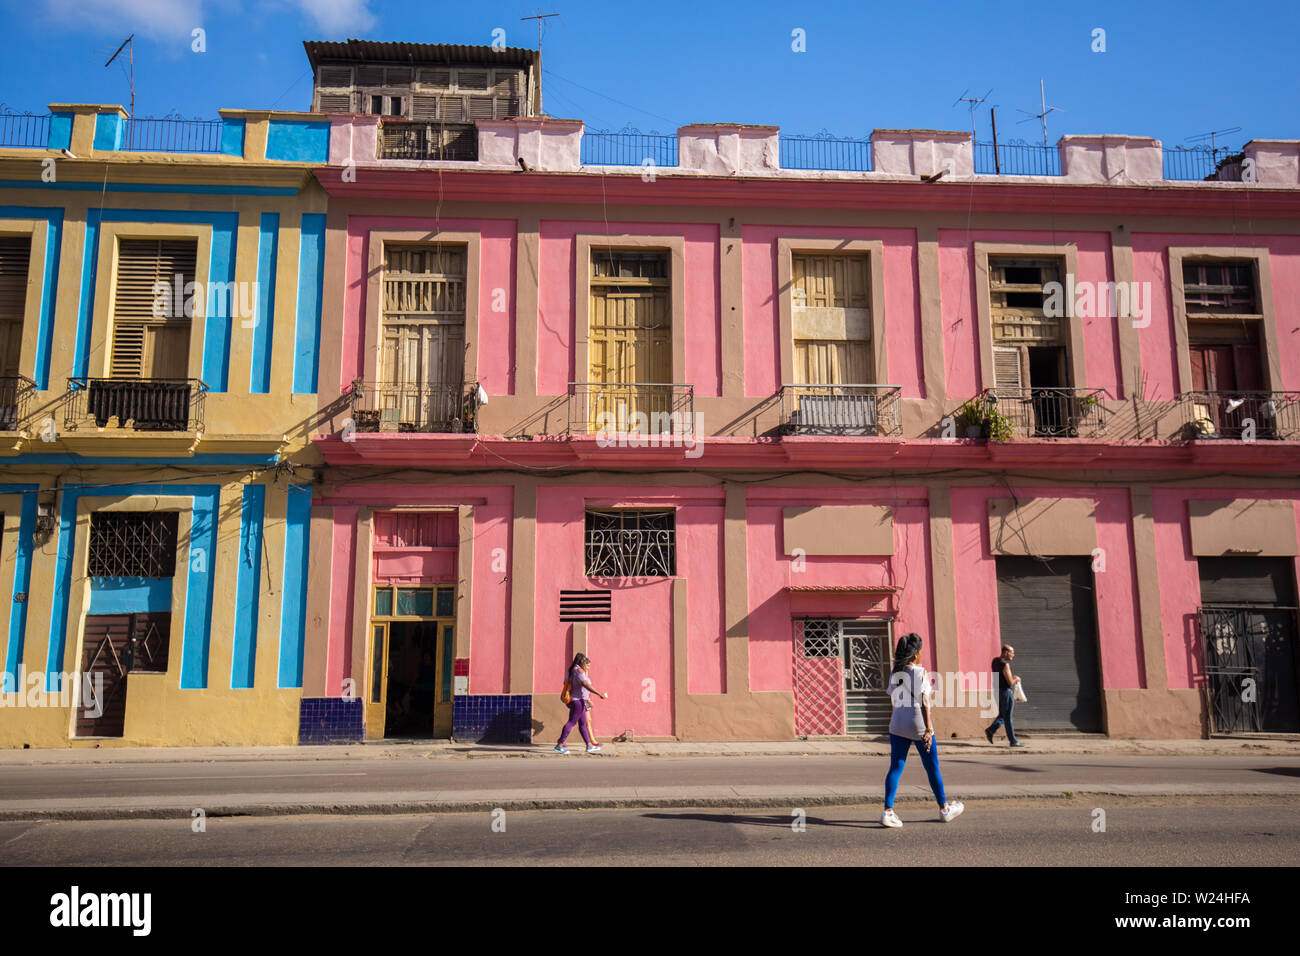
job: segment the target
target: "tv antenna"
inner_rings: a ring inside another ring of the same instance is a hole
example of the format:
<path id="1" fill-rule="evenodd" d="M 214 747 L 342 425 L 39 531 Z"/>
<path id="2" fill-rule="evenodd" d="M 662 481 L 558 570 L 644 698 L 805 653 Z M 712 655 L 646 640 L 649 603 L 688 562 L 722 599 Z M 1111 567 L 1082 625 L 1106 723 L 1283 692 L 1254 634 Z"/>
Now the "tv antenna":
<path id="1" fill-rule="evenodd" d="M 1218 151 L 1230 152 L 1229 147 L 1216 147 L 1216 138 L 1225 135 L 1240 132 L 1240 126 L 1217 130 L 1185 138 L 1184 142 L 1208 143 L 1214 161 L 1217 162 L 1217 155 Z"/>
<path id="2" fill-rule="evenodd" d="M 991 87 L 983 97 L 970 97 L 966 95 L 969 90 L 965 90 L 953 103 L 954 108 L 959 102 L 965 102 L 969 104 L 972 134 L 972 149 L 975 145 L 976 141 L 975 110 L 978 105 L 986 101 L 991 93 Z"/>
<path id="3" fill-rule="evenodd" d="M 117 58 L 124 48 L 130 47 L 128 54 L 129 65 L 128 70 L 128 78 L 130 90 L 130 106 L 128 117 L 133 119 L 135 98 L 134 91 L 134 80 L 133 69 L 134 59 L 133 54 L 134 50 L 133 43 L 134 34 L 131 34 L 117 49 L 103 66 L 108 67 Z"/>
<path id="4" fill-rule="evenodd" d="M 538 112 L 544 115 L 544 111 L 542 107 L 542 93 L 540 75 L 541 68 L 540 64 L 542 49 L 542 41 L 544 21 L 549 18 L 554 17 L 559 17 L 558 13 L 539 14 L 525 17 L 520 17 L 521 21 L 532 20 L 537 20 L 538 38 L 537 56 L 538 62 Z"/>
<path id="5" fill-rule="evenodd" d="M 1060 108 L 1053 106 L 1048 106 L 1045 101 L 1045 92 L 1044 81 L 1040 77 L 1040 113 L 1033 113 L 1023 110 L 1018 111 L 1027 114 L 1025 119 L 1018 122 L 1026 122 L 1032 119 L 1038 119 L 1042 125 L 1043 141 L 1044 148 L 1048 146 L 1047 117 L 1052 111 L 1065 111 Z"/>

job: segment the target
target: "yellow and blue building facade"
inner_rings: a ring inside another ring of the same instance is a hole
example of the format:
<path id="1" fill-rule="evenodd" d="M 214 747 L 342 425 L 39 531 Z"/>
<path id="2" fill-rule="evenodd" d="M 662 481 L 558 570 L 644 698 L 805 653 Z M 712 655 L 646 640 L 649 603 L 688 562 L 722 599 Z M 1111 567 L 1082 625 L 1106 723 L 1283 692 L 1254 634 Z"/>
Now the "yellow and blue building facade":
<path id="1" fill-rule="evenodd" d="M 42 143 L 0 148 L 0 234 L 14 279 L 27 265 L 18 321 L 0 406 L 0 747 L 286 744 L 360 734 L 360 705 L 331 704 L 326 715 L 302 699 L 312 485 L 317 457 L 308 440 L 317 418 L 327 196 L 311 173 L 328 159 L 329 121 L 321 114 L 226 110 L 219 122 L 140 150 L 147 121 L 131 121 L 117 105 L 53 104 Z M 120 375 L 126 324 L 115 318 L 132 279 L 122 262 L 123 245 L 193 250 L 191 310 L 174 368 L 185 374 L 144 384 Z M 90 540 L 105 529 L 160 529 L 174 551 L 174 567 L 154 576 L 102 574 L 104 543 Z M 96 669 L 114 689 L 120 728 L 86 719 L 94 684 L 81 676 Z M 148 402 L 178 400 L 183 408 L 149 421 Z M 115 622 L 130 622 L 130 646 L 114 636 Z M 149 621 L 150 665 L 141 667 Z M 133 514 L 115 525 L 113 512 Z"/>

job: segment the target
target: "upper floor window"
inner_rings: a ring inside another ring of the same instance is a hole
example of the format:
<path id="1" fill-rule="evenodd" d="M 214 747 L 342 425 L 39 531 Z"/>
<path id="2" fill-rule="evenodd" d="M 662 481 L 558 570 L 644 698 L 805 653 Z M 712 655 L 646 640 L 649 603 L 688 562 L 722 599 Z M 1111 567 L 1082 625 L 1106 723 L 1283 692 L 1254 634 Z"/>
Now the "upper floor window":
<path id="1" fill-rule="evenodd" d="M 29 236 L 0 237 L 0 377 L 16 377 L 19 373 L 23 323 L 26 306 L 28 273 L 31 241 Z"/>
<path id="2" fill-rule="evenodd" d="M 184 379 L 188 377 L 191 321 L 196 305 L 193 301 L 196 266 L 197 242 L 193 239 L 121 239 L 118 246 L 115 289 L 113 299 L 113 329 L 110 368 L 111 378 Z"/>
<path id="3" fill-rule="evenodd" d="M 88 568 L 89 577 L 127 577 L 166 578 L 175 576 L 179 513 L 175 512 L 152 512 L 114 511 L 91 514 Z"/>
<path id="4" fill-rule="evenodd" d="M 1185 261 L 1183 267 L 1184 304 L 1189 315 L 1256 315 L 1260 313 L 1255 267 L 1252 261 Z"/>
<path id="5" fill-rule="evenodd" d="M 1062 302 L 1060 282 L 1063 269 L 1059 258 L 1019 258 L 990 256 L 988 262 L 995 384 L 997 392 L 1018 392 L 1027 388 L 1049 389 L 1069 387 L 1068 329 L 1064 320 L 1065 310 L 1054 306 L 1053 301 Z"/>
<path id="6" fill-rule="evenodd" d="M 676 575 L 675 511 L 622 510 L 608 511 L 587 510 L 585 518 L 585 574 L 594 577 L 671 577 Z"/>
<path id="7" fill-rule="evenodd" d="M 795 381 L 806 384 L 866 384 L 874 381 L 871 334 L 869 259 L 867 255 L 831 253 L 793 253 L 791 257 L 791 320 Z"/>

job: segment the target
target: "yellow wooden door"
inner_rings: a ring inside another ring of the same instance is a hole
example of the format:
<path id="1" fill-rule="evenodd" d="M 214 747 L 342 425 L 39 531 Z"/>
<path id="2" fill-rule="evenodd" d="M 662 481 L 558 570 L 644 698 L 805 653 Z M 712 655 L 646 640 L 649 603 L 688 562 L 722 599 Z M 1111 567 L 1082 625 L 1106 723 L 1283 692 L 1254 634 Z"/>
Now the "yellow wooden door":
<path id="1" fill-rule="evenodd" d="M 671 411 L 672 337 L 670 281 L 667 277 L 667 255 L 660 253 L 610 253 L 594 257 L 590 310 L 589 343 L 589 381 L 593 383 L 591 407 L 592 430 L 598 429 L 602 422 L 613 423 L 619 432 L 642 425 L 639 416 L 652 425 L 655 415 Z"/>
<path id="2" fill-rule="evenodd" d="M 370 685 L 366 696 L 365 731 L 366 739 L 382 739 L 385 734 L 387 703 L 388 665 L 388 627 L 386 623 L 372 623 L 371 630 L 369 679 Z"/>
<path id="3" fill-rule="evenodd" d="M 792 255 L 792 328 L 795 381 L 806 384 L 871 384 L 874 376 L 872 365 L 868 257 L 860 254 L 808 254 Z"/>

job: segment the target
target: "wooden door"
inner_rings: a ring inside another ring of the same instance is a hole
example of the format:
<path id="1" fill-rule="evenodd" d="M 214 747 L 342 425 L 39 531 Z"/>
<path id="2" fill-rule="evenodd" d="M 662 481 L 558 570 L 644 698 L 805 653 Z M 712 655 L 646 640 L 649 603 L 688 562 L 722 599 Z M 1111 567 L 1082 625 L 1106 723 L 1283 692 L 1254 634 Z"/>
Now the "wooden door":
<path id="1" fill-rule="evenodd" d="M 81 705 L 76 714 L 76 736 L 122 737 L 124 729 L 128 676 L 131 666 L 131 646 L 132 624 L 130 615 L 87 615 L 84 627 L 82 674 L 87 676 L 91 694 L 83 694 Z"/>
<path id="2" fill-rule="evenodd" d="M 385 249 L 384 310 L 379 363 L 379 408 L 399 409 L 401 423 L 422 431 L 459 417 L 465 358 L 466 254 L 464 246 L 390 246 Z"/>
<path id="3" fill-rule="evenodd" d="M 671 411 L 672 356 L 670 287 L 667 275 L 667 255 L 661 254 L 606 253 L 593 257 L 589 329 L 590 382 L 610 387 L 596 390 L 591 405 L 593 429 L 602 421 L 614 421 L 619 431 L 625 431 L 638 413 L 651 417 Z"/>

